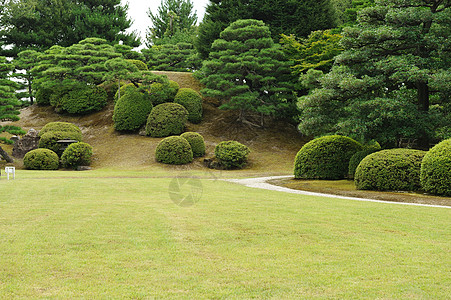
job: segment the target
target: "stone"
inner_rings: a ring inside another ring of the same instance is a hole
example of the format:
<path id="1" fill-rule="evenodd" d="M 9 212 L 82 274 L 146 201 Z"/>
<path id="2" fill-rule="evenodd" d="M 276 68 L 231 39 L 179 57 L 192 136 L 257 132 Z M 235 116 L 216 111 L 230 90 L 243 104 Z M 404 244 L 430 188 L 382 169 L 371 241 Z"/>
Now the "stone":
<path id="1" fill-rule="evenodd" d="M 15 141 L 13 148 L 12 155 L 17 158 L 23 158 L 27 152 L 38 148 L 38 146 L 40 138 L 38 135 L 38 131 L 34 129 L 30 129 L 23 137 Z"/>

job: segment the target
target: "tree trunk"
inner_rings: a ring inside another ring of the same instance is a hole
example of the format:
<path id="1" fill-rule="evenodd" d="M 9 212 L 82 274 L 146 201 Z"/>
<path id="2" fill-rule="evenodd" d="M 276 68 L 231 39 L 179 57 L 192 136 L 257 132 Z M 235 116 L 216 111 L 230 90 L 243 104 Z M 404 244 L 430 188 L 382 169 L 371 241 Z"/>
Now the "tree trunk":
<path id="1" fill-rule="evenodd" d="M 34 101 L 32 92 L 32 88 L 31 83 L 28 79 L 28 91 L 30 100 L 30 104 L 33 105 Z"/>
<path id="2" fill-rule="evenodd" d="M 7 152 L 0 147 L 0 156 L 1 156 L 9 163 L 13 163 L 14 161 L 8 154 Z"/>

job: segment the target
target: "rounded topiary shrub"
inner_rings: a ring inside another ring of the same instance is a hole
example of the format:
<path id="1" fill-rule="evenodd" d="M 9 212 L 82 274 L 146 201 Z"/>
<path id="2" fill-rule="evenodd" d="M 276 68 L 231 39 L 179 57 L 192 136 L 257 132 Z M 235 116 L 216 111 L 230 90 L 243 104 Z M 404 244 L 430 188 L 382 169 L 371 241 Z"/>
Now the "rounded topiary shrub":
<path id="1" fill-rule="evenodd" d="M 155 155 L 158 162 L 169 164 L 186 164 L 192 162 L 193 158 L 193 153 L 190 145 L 187 140 L 179 136 L 171 136 L 164 139 L 157 145 Z"/>
<path id="2" fill-rule="evenodd" d="M 77 142 L 79 143 L 74 143 L 69 145 L 64 151 L 61 157 L 62 165 L 67 168 L 72 168 L 76 169 L 79 166 L 83 166 L 90 165 L 91 161 L 91 158 L 93 154 L 93 149 L 91 145 L 81 142 Z"/>
<path id="3" fill-rule="evenodd" d="M 349 163 L 351 157 L 357 152 L 363 150 L 361 144 L 354 140 L 348 137 L 337 135 L 331 135 L 318 138 L 306 143 L 297 154 L 295 160 L 294 174 L 296 179 L 343 179 L 348 175 Z"/>
<path id="4" fill-rule="evenodd" d="M 434 194 L 447 196 L 451 196 L 451 139 L 448 139 L 441 142 L 428 151 L 424 157 L 421 166 L 421 171 L 420 175 L 421 185 L 424 191 Z"/>
<path id="5" fill-rule="evenodd" d="M 372 153 L 379 151 L 379 149 L 373 148 L 368 148 L 368 149 L 361 151 L 356 152 L 350 159 L 349 163 L 348 172 L 348 178 L 353 179 L 355 175 L 356 168 L 365 157 Z"/>
<path id="6" fill-rule="evenodd" d="M 49 149 L 60 155 L 62 154 L 61 145 L 56 142 L 59 140 L 67 139 L 70 140 L 75 140 L 81 142 L 82 140 L 81 134 L 76 133 L 68 131 L 49 131 L 51 132 L 44 133 L 41 137 L 38 144 L 39 148 L 44 148 Z"/>
<path id="7" fill-rule="evenodd" d="M 250 149 L 246 146 L 236 141 L 223 141 L 218 144 L 215 148 L 215 156 L 226 169 L 233 169 L 242 168 L 247 161 L 248 156 L 250 153 Z"/>
<path id="8" fill-rule="evenodd" d="M 41 136 L 46 133 L 51 132 L 57 131 L 62 132 L 71 132 L 80 136 L 80 140 L 81 139 L 82 133 L 79 127 L 76 125 L 72 123 L 64 122 L 49 122 L 51 123 L 47 123 L 41 130 L 40 129 L 39 136 Z"/>
<path id="9" fill-rule="evenodd" d="M 147 94 L 140 92 L 136 90 L 131 90 L 126 93 L 119 99 L 115 105 L 113 114 L 114 128 L 119 131 L 133 131 L 137 130 L 146 123 L 147 116 L 148 116 L 152 109 L 152 105 L 149 98 Z"/>
<path id="10" fill-rule="evenodd" d="M 151 85 L 150 92 L 150 97 L 153 104 L 154 105 L 156 105 L 168 102 L 173 102 L 174 99 L 179 89 L 179 86 L 177 82 L 170 80 L 169 81 L 169 82 L 164 84 L 160 83 L 154 83 Z"/>
<path id="11" fill-rule="evenodd" d="M 26 153 L 23 160 L 25 168 L 33 170 L 54 170 L 58 169 L 59 165 L 59 158 L 57 154 L 53 151 L 48 149 L 36 149 L 30 151 Z"/>
<path id="12" fill-rule="evenodd" d="M 206 148 L 204 138 L 199 133 L 193 132 L 186 132 L 181 135 L 181 137 L 187 140 L 191 147 L 193 152 L 193 156 L 196 157 L 201 157 L 205 155 Z"/>
<path id="13" fill-rule="evenodd" d="M 175 103 L 164 103 L 154 107 L 148 117 L 146 127 L 146 134 L 152 137 L 164 137 L 172 135 L 177 135 L 183 132 L 187 121 L 188 112 L 182 105 Z"/>
<path id="14" fill-rule="evenodd" d="M 134 64 L 139 70 L 143 71 L 147 71 L 148 69 L 147 65 L 143 62 L 140 60 L 132 59 L 128 59 L 126 60 Z"/>
<path id="15" fill-rule="evenodd" d="M 95 86 L 84 88 L 83 89 L 73 90 L 69 92 L 62 97 L 60 107 L 62 111 L 65 111 L 71 114 L 84 114 L 92 112 L 99 111 L 105 107 L 107 103 L 107 92 L 102 88 Z"/>
<path id="16" fill-rule="evenodd" d="M 50 105 L 50 96 L 52 95 L 53 91 L 52 89 L 46 88 L 40 88 L 40 89 L 36 91 L 35 98 L 35 100 L 38 105 L 45 106 Z"/>
<path id="17" fill-rule="evenodd" d="M 426 153 L 425 151 L 409 149 L 390 149 L 388 150 L 383 150 L 370 154 L 363 159 L 358 166 L 355 173 L 355 184 L 358 190 L 391 190 L 414 191 L 420 189 L 420 173 L 421 161 Z"/>
<path id="18" fill-rule="evenodd" d="M 121 97 L 125 95 L 128 91 L 134 91 L 137 89 L 135 85 L 133 83 L 129 83 L 121 86 L 119 90 L 116 90 L 115 97 L 114 95 L 114 100 L 116 103 L 119 98 L 119 93 Z"/>
<path id="19" fill-rule="evenodd" d="M 201 122 L 202 118 L 203 109 L 202 108 L 202 99 L 201 95 L 194 90 L 190 88 L 181 88 L 177 93 L 174 99 L 174 103 L 178 103 L 185 107 L 189 113 L 188 120 L 193 123 L 197 123 Z"/>

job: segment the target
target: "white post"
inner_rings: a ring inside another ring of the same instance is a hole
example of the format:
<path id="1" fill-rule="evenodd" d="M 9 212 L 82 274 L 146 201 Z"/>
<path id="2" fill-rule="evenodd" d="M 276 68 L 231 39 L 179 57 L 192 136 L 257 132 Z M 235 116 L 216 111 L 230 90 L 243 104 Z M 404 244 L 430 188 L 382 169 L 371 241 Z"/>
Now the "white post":
<path id="1" fill-rule="evenodd" d="M 7 180 L 9 180 L 9 175 L 11 174 L 13 175 L 13 179 L 15 179 L 15 167 L 5 167 L 5 172 L 7 176 Z"/>

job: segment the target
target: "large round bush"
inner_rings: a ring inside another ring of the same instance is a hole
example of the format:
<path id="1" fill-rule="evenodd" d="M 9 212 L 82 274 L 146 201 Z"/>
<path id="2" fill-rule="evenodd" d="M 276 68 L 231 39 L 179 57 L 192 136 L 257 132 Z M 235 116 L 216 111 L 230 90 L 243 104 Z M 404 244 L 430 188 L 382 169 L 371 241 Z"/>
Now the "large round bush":
<path id="1" fill-rule="evenodd" d="M 119 95 L 122 97 L 123 96 L 129 91 L 134 91 L 137 89 L 135 85 L 132 83 L 127 83 L 129 84 L 125 84 L 120 87 L 118 91 L 117 89 L 114 98 L 114 100 L 116 103 L 119 98 L 120 98 Z"/>
<path id="2" fill-rule="evenodd" d="M 246 146 L 236 141 L 223 141 L 218 144 L 215 148 L 215 156 L 226 169 L 231 169 L 242 168 L 247 161 L 248 156 L 250 153 L 250 149 Z"/>
<path id="3" fill-rule="evenodd" d="M 64 95 L 61 100 L 61 110 L 65 111 L 71 114 L 84 114 L 92 112 L 99 111 L 106 106 L 107 102 L 107 92 L 102 88 L 95 86 L 84 88 L 83 89 L 73 90 Z"/>
<path id="4" fill-rule="evenodd" d="M 349 163 L 348 172 L 348 178 L 353 179 L 355 175 L 355 172 L 357 167 L 364 158 L 370 154 L 379 151 L 374 148 L 369 148 L 371 149 L 368 149 L 356 152 L 350 159 Z"/>
<path id="5" fill-rule="evenodd" d="M 30 151 L 26 153 L 23 159 L 24 165 L 27 169 L 36 170 L 54 170 L 58 169 L 59 165 L 59 160 L 58 156 L 54 151 L 47 149 L 36 149 Z"/>
<path id="6" fill-rule="evenodd" d="M 331 135 L 318 138 L 311 141 L 304 145 L 297 154 L 295 159 L 294 174 L 296 179 L 342 179 L 346 177 L 348 173 L 350 158 L 357 152 L 363 150 L 362 145 L 356 141 L 348 137 L 337 135 Z"/>
<path id="7" fill-rule="evenodd" d="M 74 143 L 68 146 L 64 151 L 61 157 L 62 165 L 67 168 L 76 168 L 79 166 L 83 166 L 90 165 L 93 152 L 92 146 L 86 143 L 78 142 L 79 143 Z"/>
<path id="8" fill-rule="evenodd" d="M 190 145 L 187 140 L 179 136 L 171 136 L 164 139 L 157 145 L 155 155 L 158 162 L 169 164 L 186 164 L 192 162 L 193 158 L 193 153 Z"/>
<path id="9" fill-rule="evenodd" d="M 53 91 L 52 89 L 48 88 L 40 88 L 40 89 L 36 91 L 35 99 L 37 104 L 43 106 L 50 105 L 50 96 L 52 95 Z"/>
<path id="10" fill-rule="evenodd" d="M 447 196 L 451 196 L 451 139 L 448 139 L 441 142 L 428 151 L 424 157 L 421 166 L 420 178 L 422 187 L 424 191 L 434 194 Z"/>
<path id="11" fill-rule="evenodd" d="M 49 149 L 53 151 L 59 155 L 61 155 L 63 151 L 59 148 L 62 146 L 56 142 L 59 140 L 67 139 L 70 140 L 82 141 L 81 135 L 80 134 L 68 131 L 49 131 L 51 132 L 44 133 L 41 137 L 38 144 L 39 148 L 44 148 Z"/>
<path id="12" fill-rule="evenodd" d="M 193 132 L 186 132 L 181 135 L 181 137 L 187 140 L 191 147 L 193 152 L 193 156 L 196 157 L 201 157 L 205 155 L 206 148 L 204 138 L 199 133 Z"/>
<path id="13" fill-rule="evenodd" d="M 185 107 L 189 113 L 188 120 L 193 123 L 197 123 L 201 122 L 202 118 L 203 109 L 202 108 L 202 99 L 201 95 L 194 90 L 190 88 L 181 88 L 177 93 L 174 99 L 174 103 L 178 103 Z"/>
<path id="14" fill-rule="evenodd" d="M 150 92 L 150 97 L 153 104 L 153 105 L 157 105 L 168 102 L 173 102 L 174 98 L 179 90 L 179 86 L 177 82 L 170 80 L 169 81 L 169 82 L 164 84 L 160 83 L 154 83 L 151 85 Z"/>
<path id="15" fill-rule="evenodd" d="M 45 133 L 58 131 L 61 132 L 70 132 L 75 134 L 80 137 L 80 141 L 81 139 L 82 133 L 79 127 L 76 125 L 72 123 L 64 122 L 50 122 L 45 125 L 39 132 L 39 136 L 41 136 L 45 134 Z"/>
<path id="16" fill-rule="evenodd" d="M 187 121 L 188 112 L 182 105 L 175 103 L 162 103 L 164 104 L 157 105 L 151 112 L 148 117 L 146 127 L 146 134 L 152 137 L 164 137 L 172 135 L 177 135 L 183 132 Z"/>
<path id="17" fill-rule="evenodd" d="M 358 166 L 355 173 L 355 184 L 357 189 L 366 190 L 391 190 L 414 191 L 420 189 L 420 173 L 421 161 L 426 153 L 425 151 L 409 149 L 390 149 L 376 152 L 365 157 Z"/>
<path id="18" fill-rule="evenodd" d="M 152 109 L 152 105 L 149 98 L 147 94 L 140 92 L 136 90 L 131 90 L 126 93 L 119 99 L 115 105 L 114 110 L 113 118 L 114 124 L 114 128 L 119 131 L 133 131 L 138 130 L 141 126 L 145 124 L 147 117 Z"/>

